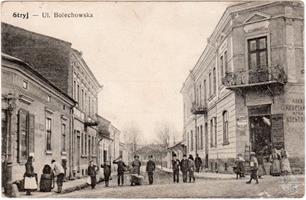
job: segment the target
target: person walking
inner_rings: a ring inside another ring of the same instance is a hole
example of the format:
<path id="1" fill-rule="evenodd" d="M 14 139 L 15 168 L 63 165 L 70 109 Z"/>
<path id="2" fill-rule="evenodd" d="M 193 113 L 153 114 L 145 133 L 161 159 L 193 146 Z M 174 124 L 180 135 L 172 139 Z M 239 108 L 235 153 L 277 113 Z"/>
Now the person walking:
<path id="1" fill-rule="evenodd" d="M 181 161 L 180 166 L 183 176 L 183 182 L 187 182 L 188 165 L 188 160 L 186 155 L 183 155 L 183 159 Z"/>
<path id="2" fill-rule="evenodd" d="M 174 184 L 175 182 L 179 183 L 179 173 L 180 165 L 180 161 L 177 159 L 176 154 L 173 154 L 172 162 L 173 176 L 173 180 Z"/>
<path id="3" fill-rule="evenodd" d="M 31 195 L 31 192 L 36 190 L 37 188 L 37 175 L 34 171 L 34 168 L 32 163 L 33 161 L 33 157 L 31 156 L 29 156 L 25 165 L 24 182 L 24 188 L 26 191 L 26 195 Z"/>
<path id="4" fill-rule="evenodd" d="M 109 181 L 111 174 L 111 165 L 110 161 L 106 161 L 105 163 L 101 165 L 101 168 L 105 169 L 103 170 L 104 172 L 104 177 L 105 187 L 108 187 L 109 185 Z M 118 179 L 118 183 L 119 181 L 121 179 Z M 123 185 L 123 180 L 122 183 Z M 119 178 L 119 175 L 118 176 Z M 119 183 L 118 184 L 119 186 Z"/>
<path id="5" fill-rule="evenodd" d="M 260 151 L 258 154 L 257 158 L 258 162 L 258 178 L 261 179 L 265 174 L 266 176 L 266 173 L 264 165 L 264 158 L 263 151 Z"/>
<path id="6" fill-rule="evenodd" d="M 196 154 L 195 162 L 196 172 L 199 173 L 202 166 L 202 159 L 198 156 L 200 155 Z"/>
<path id="7" fill-rule="evenodd" d="M 126 170 L 126 165 L 122 160 L 122 156 L 120 156 L 112 162 L 114 163 L 112 164 L 117 164 L 117 170 L 118 182 L 118 186 L 123 185 L 124 185 L 124 173 Z"/>
<path id="8" fill-rule="evenodd" d="M 140 175 L 140 171 L 141 163 L 139 160 L 139 156 L 137 155 L 134 156 L 134 161 L 132 163 L 132 174 L 133 174 L 131 178 L 131 186 L 133 186 L 139 183 L 139 182 L 138 178 L 133 175 L 135 175 L 139 176 Z"/>
<path id="9" fill-rule="evenodd" d="M 56 178 L 56 181 L 58 189 L 57 193 L 61 193 L 62 191 L 64 176 L 64 170 L 61 164 L 58 163 L 53 159 L 51 162 L 53 173 Z"/>
<path id="10" fill-rule="evenodd" d="M 188 162 L 188 171 L 189 177 L 189 181 L 190 183 L 192 178 L 194 183 L 195 181 L 194 172 L 195 164 L 194 159 L 192 155 L 189 155 Z"/>
<path id="11" fill-rule="evenodd" d="M 88 170 L 88 174 L 90 178 L 90 181 L 92 189 L 94 189 L 96 185 L 97 180 L 96 179 L 97 171 L 96 167 L 97 168 L 93 163 L 92 159 L 89 163 L 88 169 L 86 170 Z"/>
<path id="12" fill-rule="evenodd" d="M 251 152 L 250 155 L 251 159 L 250 157 L 250 172 L 251 170 L 250 180 L 247 182 L 245 183 L 250 184 L 253 179 L 257 182 L 255 183 L 258 184 L 259 182 L 257 177 L 258 163 L 257 159 L 255 155 L 255 152 Z"/>
<path id="13" fill-rule="evenodd" d="M 149 157 L 149 161 L 147 163 L 146 167 L 146 171 L 148 175 L 149 183 L 150 185 L 153 184 L 153 177 L 155 169 L 156 165 L 155 167 L 155 163 L 152 159 L 153 157 L 151 154 Z"/>

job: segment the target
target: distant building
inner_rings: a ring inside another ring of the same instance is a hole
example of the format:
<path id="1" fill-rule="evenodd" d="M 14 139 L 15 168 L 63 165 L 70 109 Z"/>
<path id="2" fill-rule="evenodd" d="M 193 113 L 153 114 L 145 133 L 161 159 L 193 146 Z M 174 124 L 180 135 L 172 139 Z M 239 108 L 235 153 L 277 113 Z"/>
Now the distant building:
<path id="1" fill-rule="evenodd" d="M 1 84 L 2 104 L 2 170 L 3 186 L 8 179 L 13 182 L 22 180 L 25 172 L 25 164 L 29 155 L 33 155 L 35 159 L 33 163 L 35 172 L 39 178 L 45 164 L 51 165 L 51 160 L 55 159 L 62 164 L 65 170 L 65 174 L 67 178 L 71 172 L 69 156 L 69 139 L 73 123 L 72 110 L 76 103 L 73 99 L 33 69 L 33 67 L 22 60 L 6 54 L 2 54 L 1 74 L 2 80 Z"/>
<path id="2" fill-rule="evenodd" d="M 228 7 L 214 30 L 207 41 L 207 45 L 181 89 L 184 105 L 184 142 L 187 146 L 187 152 L 194 155 L 198 153 L 205 161 L 205 166 L 213 171 L 231 171 L 236 155 L 241 152 L 248 160 L 250 151 L 254 151 L 258 154 L 262 150 L 271 145 L 278 149 L 285 148 L 289 154 L 289 159 L 293 168 L 304 169 L 304 55 L 303 43 L 304 39 L 304 9 L 301 2 L 279 1 L 281 2 L 250 2 L 238 4 Z M 271 146 L 263 153 L 268 157 Z"/>

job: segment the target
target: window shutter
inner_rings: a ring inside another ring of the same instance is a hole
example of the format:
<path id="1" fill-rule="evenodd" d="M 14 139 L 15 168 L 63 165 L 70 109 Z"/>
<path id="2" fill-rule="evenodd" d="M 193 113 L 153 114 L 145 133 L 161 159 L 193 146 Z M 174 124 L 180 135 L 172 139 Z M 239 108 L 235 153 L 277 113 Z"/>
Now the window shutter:
<path id="1" fill-rule="evenodd" d="M 29 117 L 29 127 L 28 142 L 28 152 L 30 153 L 34 153 L 35 139 L 35 116 L 34 114 L 30 114 Z"/>
<path id="2" fill-rule="evenodd" d="M 283 118 L 283 114 L 275 114 L 271 115 L 271 138 L 272 144 L 275 148 L 279 149 L 284 148 L 284 135 Z"/>

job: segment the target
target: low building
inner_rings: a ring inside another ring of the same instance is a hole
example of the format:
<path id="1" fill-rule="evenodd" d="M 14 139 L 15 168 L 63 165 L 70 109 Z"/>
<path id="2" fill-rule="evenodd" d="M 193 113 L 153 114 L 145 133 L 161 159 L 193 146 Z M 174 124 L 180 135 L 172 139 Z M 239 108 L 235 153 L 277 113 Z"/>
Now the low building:
<path id="1" fill-rule="evenodd" d="M 171 169 L 172 167 L 172 161 L 173 155 L 176 155 L 176 158 L 180 160 L 182 160 L 183 156 L 183 155 L 187 155 L 188 157 L 186 149 L 186 145 L 184 145 L 182 141 L 180 142 L 179 142 L 168 148 L 167 157 L 167 165 L 166 167 Z"/>
<path id="2" fill-rule="evenodd" d="M 1 67 L 2 86 L 1 90 L 2 96 L 2 160 L 2 175 L 4 180 L 15 181 L 22 180 L 25 170 L 24 164 L 25 164 L 29 155 L 35 156 L 33 164 L 35 172 L 39 178 L 45 164 L 51 165 L 52 158 L 63 164 L 67 178 L 72 170 L 68 166 L 71 164 L 68 158 L 69 146 L 69 139 L 72 127 L 72 111 L 76 103 L 73 99 L 36 71 L 27 63 L 17 58 L 6 54 L 2 54 L 2 69 Z"/>
<path id="3" fill-rule="evenodd" d="M 242 153 L 247 160 L 251 151 L 258 153 L 265 148 L 264 156 L 269 156 L 272 147 L 287 150 L 292 167 L 304 172 L 304 91 L 304 51 L 303 43 L 304 39 L 304 9 L 301 2 L 279 1 L 281 2 L 249 2 L 236 4 L 227 8 L 216 27 L 207 41 L 207 45 L 199 59 L 187 78 L 181 90 L 184 104 L 184 137 L 187 148 L 188 154 L 198 154 L 205 160 L 204 165 L 212 171 L 232 171 L 232 165 L 237 154 Z"/>

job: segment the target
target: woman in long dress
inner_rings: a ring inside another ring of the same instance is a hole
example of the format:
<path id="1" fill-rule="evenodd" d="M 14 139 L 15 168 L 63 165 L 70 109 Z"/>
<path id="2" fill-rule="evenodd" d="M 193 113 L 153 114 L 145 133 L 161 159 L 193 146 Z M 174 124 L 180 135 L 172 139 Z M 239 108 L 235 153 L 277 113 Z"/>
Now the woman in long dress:
<path id="1" fill-rule="evenodd" d="M 288 157 L 288 153 L 283 149 L 281 151 L 281 170 L 282 174 L 287 175 L 291 173 L 291 169 L 290 164 Z"/>
<path id="2" fill-rule="evenodd" d="M 26 195 L 31 195 L 31 192 L 36 190 L 37 188 L 37 177 L 35 171 L 34 173 L 34 168 L 32 163 L 33 161 L 33 157 L 31 156 L 29 156 L 25 165 L 24 182 L 24 188 L 26 191 Z"/>
<path id="3" fill-rule="evenodd" d="M 272 150 L 272 153 L 270 157 L 270 160 L 272 164 L 271 166 L 271 170 L 270 174 L 273 176 L 279 176 L 281 173 L 281 169 L 280 160 L 281 158 L 279 154 L 274 147 Z"/>

